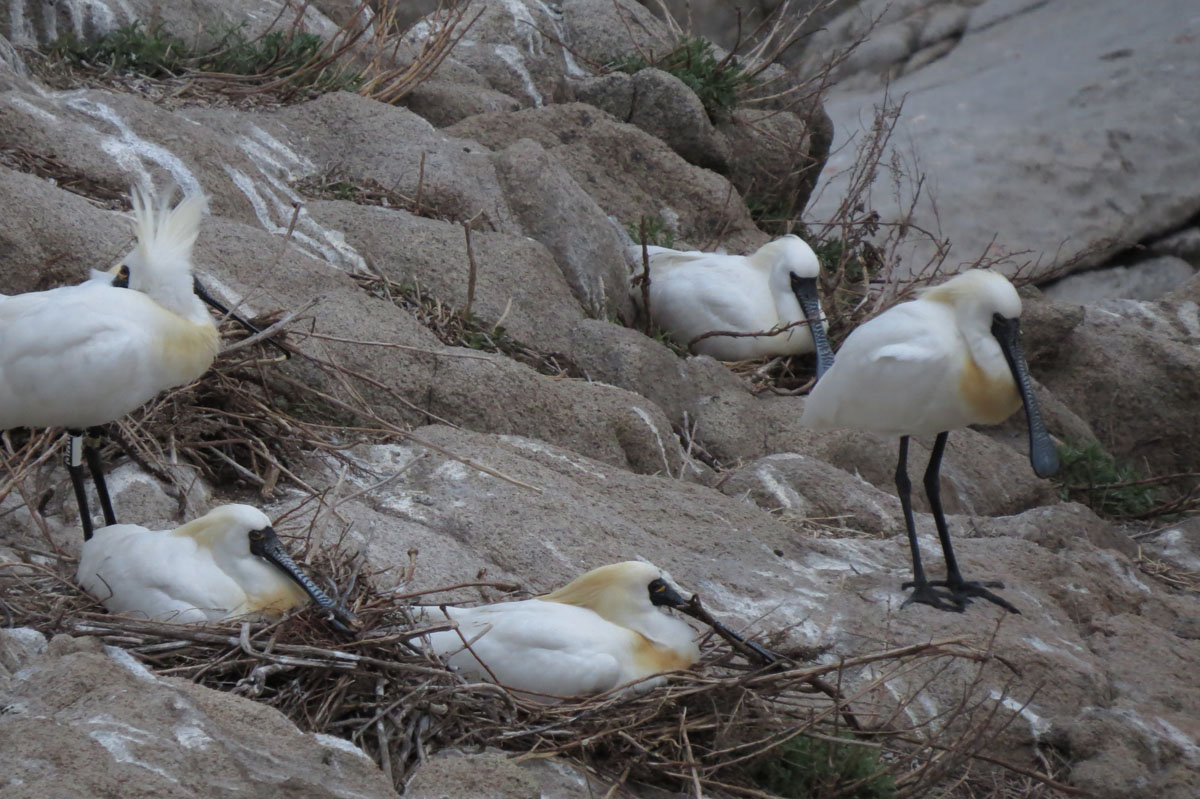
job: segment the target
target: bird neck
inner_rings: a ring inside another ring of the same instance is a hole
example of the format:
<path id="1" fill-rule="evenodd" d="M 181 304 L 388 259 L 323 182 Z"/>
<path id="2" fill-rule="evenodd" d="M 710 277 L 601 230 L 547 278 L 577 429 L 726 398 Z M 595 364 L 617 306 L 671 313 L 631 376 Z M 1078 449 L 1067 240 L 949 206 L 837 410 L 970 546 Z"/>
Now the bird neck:
<path id="1" fill-rule="evenodd" d="M 790 271 L 785 261 L 780 259 L 773 264 L 769 273 L 768 284 L 780 325 L 785 325 L 805 319 L 803 310 L 792 287 Z"/>
<path id="2" fill-rule="evenodd" d="M 695 661 L 699 655 L 698 648 L 694 641 L 695 631 L 681 619 L 664 613 L 655 608 L 639 608 L 637 612 L 624 614 L 616 618 L 605 617 L 607 620 L 641 635 L 659 649 L 671 652 L 681 657 L 690 658 L 689 663 Z"/>
<path id="3" fill-rule="evenodd" d="M 990 315 L 982 314 L 976 308 L 968 307 L 956 307 L 957 324 L 975 365 L 982 374 L 992 380 L 1002 380 L 1006 378 L 1011 381 L 1011 373 L 1001 348 L 990 328 L 991 319 Z"/>

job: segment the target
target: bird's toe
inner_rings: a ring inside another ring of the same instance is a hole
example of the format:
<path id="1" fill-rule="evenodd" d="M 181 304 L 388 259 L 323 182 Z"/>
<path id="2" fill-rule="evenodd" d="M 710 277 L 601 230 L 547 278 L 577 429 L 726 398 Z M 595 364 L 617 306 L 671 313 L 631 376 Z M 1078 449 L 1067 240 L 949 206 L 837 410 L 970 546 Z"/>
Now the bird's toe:
<path id="1" fill-rule="evenodd" d="M 953 593 L 936 590 L 931 583 L 926 582 L 919 584 L 912 582 L 905 582 L 901 588 L 914 588 L 913 592 L 905 601 L 901 607 L 906 607 L 913 603 L 926 604 L 940 610 L 952 612 L 963 612 L 970 599 Z"/>

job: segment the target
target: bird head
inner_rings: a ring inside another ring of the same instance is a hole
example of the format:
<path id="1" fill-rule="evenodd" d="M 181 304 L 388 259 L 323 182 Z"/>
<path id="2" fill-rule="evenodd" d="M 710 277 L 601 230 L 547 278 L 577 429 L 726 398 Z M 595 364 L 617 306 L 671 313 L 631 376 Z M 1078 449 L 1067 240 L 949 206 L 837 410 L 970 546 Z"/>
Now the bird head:
<path id="1" fill-rule="evenodd" d="M 680 607 L 688 604 L 665 573 L 652 564 L 638 561 L 628 561 L 596 568 L 582 575 L 564 587 L 544 596 L 539 599 L 587 608 L 613 623 L 628 626 L 629 621 L 657 607 Z"/>
<path id="2" fill-rule="evenodd" d="M 962 273 L 948 281 L 923 293 L 921 299 L 943 302 L 953 306 L 961 327 L 984 328 L 996 340 L 1008 366 L 1025 409 L 1029 433 L 1031 466 L 1038 477 L 1047 477 L 1057 472 L 1059 465 L 1057 449 L 1045 426 L 1032 386 L 1032 382 L 1021 344 L 1019 319 L 1022 311 L 1022 303 L 1015 287 L 1000 273 L 984 269 L 973 269 Z"/>
<path id="3" fill-rule="evenodd" d="M 242 504 L 227 504 L 215 508 L 203 516 L 177 529 L 174 534 L 191 536 L 199 545 L 208 547 L 219 562 L 234 564 L 250 558 L 260 559 L 272 565 L 297 584 L 324 611 L 331 612 L 333 626 L 344 632 L 353 632 L 360 624 L 352 613 L 342 608 L 307 576 L 289 556 L 267 516 L 257 508 Z"/>
<path id="4" fill-rule="evenodd" d="M 167 194 L 156 199 L 135 188 L 131 194 L 137 244 L 113 272 L 113 285 L 142 292 L 167 309 L 195 322 L 212 322 L 194 293 L 191 254 L 207 204 L 205 196 L 200 191 L 189 195 L 171 210 Z"/>
<path id="5" fill-rule="evenodd" d="M 820 306 L 818 280 L 820 265 L 818 257 L 809 245 L 798 236 L 788 234 L 764 245 L 749 258 L 760 267 L 770 269 L 769 281 L 772 293 L 777 296 L 789 292 L 794 295 L 808 323 L 808 328 L 813 340 L 817 362 L 816 375 L 818 381 L 833 364 L 834 356 L 826 335 L 825 326 L 825 316 Z"/>

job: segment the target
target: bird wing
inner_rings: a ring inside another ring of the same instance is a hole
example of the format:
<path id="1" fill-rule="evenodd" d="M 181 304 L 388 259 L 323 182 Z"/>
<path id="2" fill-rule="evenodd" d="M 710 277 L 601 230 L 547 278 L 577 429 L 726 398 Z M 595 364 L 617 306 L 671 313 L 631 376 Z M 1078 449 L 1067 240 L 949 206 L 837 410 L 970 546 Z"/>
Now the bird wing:
<path id="1" fill-rule="evenodd" d="M 960 336 L 952 319 L 939 309 L 921 307 L 932 304 L 918 301 L 897 306 L 854 330 L 837 353 L 834 365 L 818 382 L 806 401 L 802 424 L 815 429 L 852 428 L 898 435 L 939 433 L 941 429 L 927 429 L 931 419 L 938 418 L 956 368 Z"/>
<path id="2" fill-rule="evenodd" d="M 471 642 L 471 652 L 465 651 L 462 638 L 454 631 L 434 633 L 429 638 L 434 650 L 447 657 L 449 664 L 471 679 L 491 680 L 490 672 L 500 684 L 513 689 L 557 696 L 573 696 L 600 693 L 630 679 L 624 676 L 632 663 L 636 634 L 604 620 L 591 610 L 536 599 L 471 608 L 447 608 L 450 617 L 458 621 L 462 636 Z"/>
<path id="3" fill-rule="evenodd" d="M 651 312 L 658 325 L 671 333 L 678 343 L 685 345 L 698 336 L 711 331 L 753 332 L 770 330 L 779 324 L 778 312 L 769 291 L 767 275 L 744 257 L 709 253 L 680 253 L 669 252 L 652 258 L 650 292 Z M 751 339 L 738 340 L 725 338 L 723 344 L 740 343 L 751 345 L 758 343 Z"/>
<path id="4" fill-rule="evenodd" d="M 76 579 L 88 593 L 100 600 L 111 613 L 168 621 L 193 622 L 221 619 L 245 603 L 246 595 L 234 580 L 217 567 L 206 549 L 198 547 L 192 538 L 169 536 L 163 531 L 152 531 L 137 525 L 112 525 L 96 531 L 93 538 L 84 543 Z"/>
<path id="5" fill-rule="evenodd" d="M 0 298 L 0 429 L 18 426 L 54 426 L 85 427 L 110 421 L 131 411 L 168 386 L 163 384 L 163 339 L 173 316 L 140 292 L 111 287 L 102 281 L 89 281 L 79 285 Z"/>

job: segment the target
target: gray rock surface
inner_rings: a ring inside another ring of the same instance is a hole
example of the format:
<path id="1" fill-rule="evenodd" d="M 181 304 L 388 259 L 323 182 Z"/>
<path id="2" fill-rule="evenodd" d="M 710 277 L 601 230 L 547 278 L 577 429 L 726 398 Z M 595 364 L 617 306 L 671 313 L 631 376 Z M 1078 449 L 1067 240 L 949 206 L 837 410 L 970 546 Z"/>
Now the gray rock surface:
<path id="1" fill-rule="evenodd" d="M 252 316 L 314 304 L 288 335 L 304 354 L 332 359 L 363 377 L 352 388 L 303 357 L 261 368 L 373 408 L 388 422 L 413 429 L 414 440 L 347 444 L 346 463 L 314 451 L 293 465 L 305 483 L 344 497 L 394 475 L 392 484 L 347 500 L 338 510 L 382 585 L 418 555 L 413 589 L 461 582 L 482 570 L 542 592 L 604 562 L 641 557 L 660 565 L 723 619 L 752 633 L 786 630 L 787 644 L 831 646 L 825 660 L 954 635 L 1001 653 L 1020 673 L 984 671 L 976 704 L 1014 717 L 987 752 L 1033 766 L 1036 746 L 1066 752 L 1069 781 L 1099 797 L 1194 799 L 1198 785 L 1200 627 L 1195 598 L 1138 569 L 1138 550 L 1180 570 L 1195 570 L 1195 535 L 1187 520 L 1137 542 L 1030 473 L 1021 414 L 998 427 L 953 432 L 942 475 L 951 531 L 966 576 L 1001 580 L 1020 617 L 975 602 L 963 616 L 903 604 L 911 560 L 892 484 L 897 442 L 852 432 L 813 434 L 798 428 L 805 398 L 751 392 L 747 381 L 710 357 L 681 358 L 650 337 L 608 321 L 623 312 L 626 269 L 616 228 L 647 214 L 677 221 L 679 239 L 744 252 L 764 241 L 742 204 L 745 171 L 791 172 L 731 134 L 729 179 L 689 162 L 674 143 L 585 103 L 568 103 L 569 52 L 581 71 L 671 39 L 653 15 L 626 0 L 566 0 L 560 4 L 494 2 L 467 45 L 402 109 L 341 92 L 274 109 L 161 105 L 109 88 L 56 91 L 33 84 L 1 46 L 0 97 L 0 284 L 7 293 L 75 282 L 124 253 L 131 226 L 116 210 L 131 182 L 204 188 L 212 202 L 196 247 L 196 267 L 215 292 Z M 1136 12 L 1074 1 L 989 3 L 895 3 L 880 24 L 907 47 L 897 85 L 912 90 L 905 116 L 938 172 L 939 201 L 960 250 L 991 224 L 1009 249 L 1046 248 L 1058 229 L 1087 242 L 1099 228 L 1187 260 L 1187 237 L 1157 241 L 1150 231 L 1188 230 L 1195 188 L 1179 189 L 1195 154 L 1191 108 L 1164 75 L 1191 75 L 1160 7 Z M 0 629 L 0 708 L 0 780 L 5 796 L 50 796 L 55 778 L 81 795 L 211 796 L 213 773 L 252 796 L 392 795 L 372 763 L 300 732 L 260 705 L 140 672 L 129 656 L 80 641 Z M 1092 439 L 1159 472 L 1196 471 L 1200 283 L 1194 278 L 1158 301 L 1110 300 L 1081 307 L 1025 292 L 1024 341 L 1051 432 L 1064 440 Z M 419 318 L 364 282 L 372 273 L 419 284 L 436 303 L 465 305 L 467 260 L 462 222 L 470 218 L 478 281 L 472 311 L 535 350 L 569 359 L 574 377 L 549 377 L 506 355 L 446 345 Z M 569 763 L 514 764 L 494 752 L 434 754 L 408 788 L 416 796 L 588 796 L 586 778 Z M 46 515 L 48 543 L 15 491 L 0 498 L 0 559 L 54 567 L 46 546 L 78 551 L 77 522 L 59 458 L 47 457 L 28 486 Z M 919 726 L 960 705 L 977 673 L 955 665 L 907 671 L 871 688 L 878 675 L 851 676 L 868 706 L 886 712 L 911 696 L 904 718 Z M 182 499 L 127 461 L 111 472 L 118 507 L 129 521 L 166 526 L 218 502 L 247 499 L 246 486 L 198 481 Z M 378 185 L 421 203 L 411 210 L 306 196 L 316 178 Z M 814 148 L 799 120 L 780 112 L 768 124 L 750 114 L 765 139 L 796 135 L 777 155 Z M 931 573 L 943 572 L 932 523 L 918 489 L 918 533 Z M 285 479 L 265 509 L 277 519 L 307 498 Z M 929 442 L 914 442 L 909 468 L 918 483 Z M 54 175 L 22 152 L 55 159 Z M 1079 34 L 1062 46 L 1063 19 Z M 288 521 L 303 526 L 313 502 Z M 275 754 L 253 748 L 265 735 Z"/>
<path id="2" fill-rule="evenodd" d="M 310 799 L 359 799 L 397 796 L 391 785 L 363 752 L 342 739 L 303 733 L 275 710 L 246 699 L 197 686 L 187 681 L 156 677 L 124 650 L 103 647 L 97 639 L 56 636 L 48 645 L 32 642 L 14 668 L 0 660 L 0 748 L 5 752 L 0 787 L 12 799 L 117 795 L 132 799 L 204 797 L 237 793 L 269 799 L 291 797 Z M 29 639 L 18 631 L 0 630 L 0 651 L 9 651 L 13 641 Z"/>
<path id="3" fill-rule="evenodd" d="M 903 100 L 903 111 L 891 144 L 909 174 L 926 174 L 928 189 L 912 220 L 939 231 L 953 243 L 950 264 L 971 263 L 984 252 L 1036 263 L 1039 270 L 1074 259 L 1078 268 L 1100 265 L 1113 253 L 1156 234 L 1175 229 L 1200 210 L 1200 201 L 1189 178 L 1200 169 L 1200 152 L 1193 145 L 1200 130 L 1200 63 L 1193 55 L 1194 7 L 1186 0 L 1169 0 L 1142 7 L 1113 0 L 1062 0 L 1016 3 L 988 0 L 972 10 L 964 36 L 946 56 L 894 81 L 887 91 L 893 101 Z M 826 105 L 835 129 L 834 153 L 823 177 L 824 190 L 808 211 L 813 220 L 827 219 L 840 200 L 858 144 L 866 137 L 881 91 L 836 91 Z M 905 211 L 891 190 L 886 169 L 874 191 L 875 208 L 889 221 Z M 917 269 L 929 259 L 929 247 L 914 244 L 903 252 L 905 264 Z"/>
<path id="4" fill-rule="evenodd" d="M 678 217 L 677 238 L 700 245 L 719 239 L 729 250 L 754 249 L 767 239 L 754 226 L 736 190 L 725 178 L 686 162 L 660 140 L 587 104 L 571 103 L 509 113 L 485 114 L 467 119 L 445 130 L 451 135 L 476 140 L 491 148 L 504 148 L 523 138 L 532 139 L 553 155 L 578 183 L 607 214 L 614 216 L 623 224 L 636 223 L 644 215 L 654 218 Z"/>
<path id="5" fill-rule="evenodd" d="M 1045 296 L 1058 301 L 1087 304 L 1109 299 L 1154 300 L 1184 284 L 1196 274 L 1196 270 L 1186 261 L 1173 255 L 1163 255 L 1141 261 L 1131 266 L 1114 266 L 1070 275 L 1044 288 Z"/>
<path id="6" fill-rule="evenodd" d="M 573 87 L 576 99 L 606 111 L 621 120 L 635 125 L 662 140 L 689 162 L 719 172 L 726 172 L 731 155 L 728 141 L 718 134 L 698 97 L 678 78 L 658 69 L 648 67 L 632 75 L 616 72 L 579 82 Z"/>

